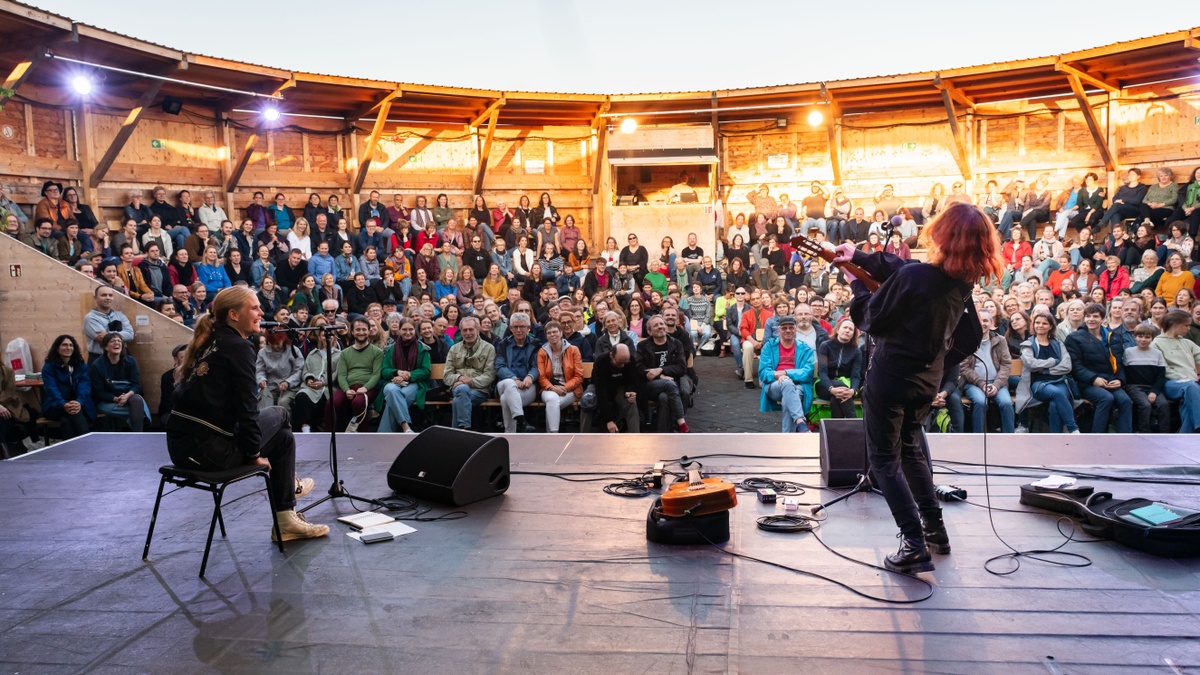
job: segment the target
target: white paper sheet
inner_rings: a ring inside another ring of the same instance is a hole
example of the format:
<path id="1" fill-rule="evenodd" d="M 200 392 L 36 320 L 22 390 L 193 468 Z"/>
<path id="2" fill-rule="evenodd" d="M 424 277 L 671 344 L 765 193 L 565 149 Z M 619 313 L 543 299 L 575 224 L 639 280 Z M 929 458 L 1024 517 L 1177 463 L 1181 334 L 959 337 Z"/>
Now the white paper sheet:
<path id="1" fill-rule="evenodd" d="M 397 537 L 417 531 L 412 527 L 399 521 L 396 521 L 383 525 L 365 529 L 366 530 L 348 532 L 347 536 L 359 542 L 363 534 L 378 532 L 388 532 Z"/>

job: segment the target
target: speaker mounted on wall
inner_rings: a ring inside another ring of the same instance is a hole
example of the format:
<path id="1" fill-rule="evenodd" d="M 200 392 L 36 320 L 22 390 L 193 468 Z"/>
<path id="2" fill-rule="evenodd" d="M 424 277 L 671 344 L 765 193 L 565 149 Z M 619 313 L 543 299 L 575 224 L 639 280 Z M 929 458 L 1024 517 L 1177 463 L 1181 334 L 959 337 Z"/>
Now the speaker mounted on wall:
<path id="1" fill-rule="evenodd" d="M 177 115 L 181 112 L 183 105 L 182 99 L 172 96 L 166 96 L 162 103 L 162 109 L 166 114 Z"/>
<path id="2" fill-rule="evenodd" d="M 387 477 L 389 487 L 396 492 L 432 502 L 458 506 L 501 495 L 508 489 L 510 481 L 509 447 L 507 439 L 480 433 L 439 426 L 434 426 L 416 435 L 394 460 Z"/>

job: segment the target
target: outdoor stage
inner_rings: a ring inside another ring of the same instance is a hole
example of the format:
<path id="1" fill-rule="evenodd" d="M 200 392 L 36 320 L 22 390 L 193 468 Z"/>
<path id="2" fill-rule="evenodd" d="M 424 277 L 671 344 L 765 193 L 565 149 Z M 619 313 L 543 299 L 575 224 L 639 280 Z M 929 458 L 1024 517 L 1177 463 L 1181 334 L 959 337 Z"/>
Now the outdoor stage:
<path id="1" fill-rule="evenodd" d="M 270 544 L 265 496 L 252 481 L 231 487 L 224 510 L 229 539 L 215 541 L 205 580 L 197 577 L 212 504 L 209 495 L 187 489 L 165 497 L 149 562 L 139 559 L 165 453 L 163 435 L 92 434 L 0 465 L 0 662 L 8 672 L 567 673 L 982 673 L 1181 673 L 1200 667 L 1200 561 L 1160 559 L 1110 543 L 1070 543 L 1065 550 L 1088 555 L 1093 566 L 1065 569 L 1026 559 L 1014 575 L 996 577 L 982 569 L 986 559 L 1008 551 L 993 535 L 985 508 L 959 503 L 945 508 L 954 554 L 936 557 L 933 598 L 916 605 L 886 605 L 864 599 L 824 581 L 730 556 L 711 547 L 668 547 L 647 543 L 644 533 L 650 498 L 624 499 L 602 493 L 603 482 L 570 483 L 551 477 L 516 475 L 506 496 L 463 507 L 470 515 L 457 521 L 413 523 L 418 532 L 370 547 L 348 538 L 335 517 L 353 510 L 344 500 L 319 506 L 307 515 L 334 528 L 326 539 L 287 543 L 285 556 Z M 787 461 L 722 457 L 704 460 L 706 471 L 735 480 L 776 470 L 801 473 L 774 477 L 817 485 L 817 436 L 699 435 L 535 435 L 510 437 L 514 471 L 641 473 L 659 459 L 716 452 L 790 456 Z M 1193 436 L 991 436 L 987 455 L 990 463 L 1198 470 L 1200 439 Z M 869 593 L 900 599 L 919 597 L 926 589 L 909 580 L 837 559 L 808 534 L 772 534 L 756 530 L 754 520 L 775 510 L 741 494 L 725 548 L 832 577 Z M 832 508 L 817 533 L 840 553 L 877 564 L 897 547 L 896 530 L 881 496 L 858 495 Z M 386 469 L 410 436 L 348 435 L 339 438 L 342 476 L 352 493 L 387 496 Z M 995 528 L 1017 548 L 1051 548 L 1062 542 L 1054 514 L 995 512 Z M 1200 487 L 1083 481 L 1121 497 L 1150 496 L 1188 506 L 1200 506 Z M 300 471 L 317 479 L 316 497 L 329 485 L 326 435 L 308 434 L 299 443 Z M 981 461 L 981 436 L 931 436 L 934 460 Z M 1017 510 L 1017 486 L 1029 479 L 992 475 L 992 505 Z M 937 481 L 966 487 L 972 502 L 984 503 L 983 476 L 937 474 Z M 810 489 L 803 499 L 814 503 L 834 494 Z"/>

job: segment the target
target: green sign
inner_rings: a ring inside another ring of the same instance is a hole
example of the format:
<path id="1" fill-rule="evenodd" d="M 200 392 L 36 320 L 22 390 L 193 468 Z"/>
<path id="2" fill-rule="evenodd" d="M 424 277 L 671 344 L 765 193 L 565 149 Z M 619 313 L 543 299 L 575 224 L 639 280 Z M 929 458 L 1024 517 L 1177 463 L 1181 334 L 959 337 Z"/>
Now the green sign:
<path id="1" fill-rule="evenodd" d="M 164 141 L 157 139 L 151 139 L 151 149 L 164 149 L 165 145 Z"/>
<path id="2" fill-rule="evenodd" d="M 1193 121 L 1194 125 L 1199 126 L 1200 126 L 1200 115 L 1198 115 L 1194 117 Z"/>
<path id="3" fill-rule="evenodd" d="M 421 155 L 408 155 L 408 163 L 421 163 Z"/>
<path id="4" fill-rule="evenodd" d="M 909 142 L 904 144 L 905 149 L 910 151 L 918 149 L 917 148 L 917 144 L 914 142 Z"/>

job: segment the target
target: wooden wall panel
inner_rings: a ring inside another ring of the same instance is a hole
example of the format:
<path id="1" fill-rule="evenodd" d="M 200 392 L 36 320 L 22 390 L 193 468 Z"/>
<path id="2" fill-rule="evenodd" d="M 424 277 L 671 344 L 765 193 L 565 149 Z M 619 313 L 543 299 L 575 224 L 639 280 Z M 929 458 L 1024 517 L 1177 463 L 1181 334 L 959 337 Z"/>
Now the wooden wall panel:
<path id="1" fill-rule="evenodd" d="M 1121 105 L 1118 117 L 1117 145 L 1119 161 L 1122 165 L 1156 165 L 1195 161 L 1200 157 L 1200 125 L 1195 124 L 1200 114 L 1200 95 L 1191 95 L 1173 99 L 1128 103 Z"/>
<path id="2" fill-rule="evenodd" d="M 308 134 L 309 159 L 311 170 L 318 173 L 343 173 L 343 167 L 338 165 L 338 149 L 339 137 L 330 135 Z"/>
<path id="3" fill-rule="evenodd" d="M 65 132 L 65 112 L 61 110 L 39 106 L 32 106 L 32 115 L 35 143 L 35 152 L 37 156 L 54 159 L 68 159 L 68 142 Z"/>
<path id="4" fill-rule="evenodd" d="M 304 172 L 303 138 L 301 133 L 289 130 L 271 132 L 274 164 L 273 170 L 283 172 Z"/>
<path id="5" fill-rule="evenodd" d="M 0 126 L 6 126 L 11 128 L 13 136 L 10 140 L 0 135 L 0 156 L 27 155 L 25 112 L 25 104 L 8 100 L 0 111 Z"/>
<path id="6" fill-rule="evenodd" d="M 147 113 L 134 131 L 116 159 L 116 163 L 157 167 L 188 167 L 210 169 L 217 169 L 218 149 L 212 146 L 213 124 L 195 124 L 183 117 L 159 118 Z M 98 155 L 102 155 L 109 146 L 124 122 L 124 116 L 105 114 L 93 114 L 93 120 L 95 133 L 94 146 Z M 154 147 L 154 141 L 160 141 L 161 147 Z M 105 181 L 112 179 L 107 175 Z"/>

